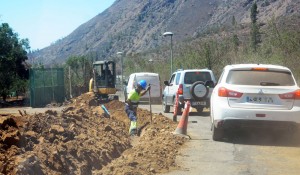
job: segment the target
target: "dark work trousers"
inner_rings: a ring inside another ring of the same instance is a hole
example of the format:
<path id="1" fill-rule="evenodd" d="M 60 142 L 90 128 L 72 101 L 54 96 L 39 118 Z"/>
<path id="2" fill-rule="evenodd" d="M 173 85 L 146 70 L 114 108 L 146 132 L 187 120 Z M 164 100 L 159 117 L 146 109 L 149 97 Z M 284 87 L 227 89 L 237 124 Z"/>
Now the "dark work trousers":
<path id="1" fill-rule="evenodd" d="M 136 115 L 137 108 L 133 107 L 135 108 L 130 108 L 129 105 L 126 104 L 125 107 L 125 111 L 131 122 L 132 121 L 137 121 L 137 116 L 136 118 L 137 114 Z"/>

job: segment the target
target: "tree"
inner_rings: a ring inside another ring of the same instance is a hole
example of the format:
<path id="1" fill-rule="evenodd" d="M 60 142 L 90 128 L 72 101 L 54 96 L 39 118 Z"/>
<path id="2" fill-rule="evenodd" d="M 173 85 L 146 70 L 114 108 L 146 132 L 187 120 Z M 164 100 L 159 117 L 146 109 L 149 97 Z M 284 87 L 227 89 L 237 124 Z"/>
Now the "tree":
<path id="1" fill-rule="evenodd" d="M 258 20 L 257 16 L 258 14 L 257 5 L 255 1 L 251 8 L 251 34 L 250 32 L 251 38 L 251 46 L 255 53 L 257 50 L 258 45 L 261 41 L 261 36 L 259 30 L 259 25 L 257 23 L 257 18 Z"/>
<path id="2" fill-rule="evenodd" d="M 232 36 L 232 43 L 234 54 L 235 57 L 237 56 L 238 49 L 239 45 L 239 41 L 240 43 L 237 33 L 237 22 L 234 15 L 233 17 L 232 15 L 232 25 L 234 29 L 234 32 Z M 234 59 L 234 63 L 236 63 L 236 58 L 235 58 Z"/>
<path id="3" fill-rule="evenodd" d="M 30 49 L 28 39 L 19 40 L 18 34 L 13 32 L 12 28 L 6 23 L 2 23 L 0 26 L 0 83 L 0 94 L 5 102 L 6 98 L 12 89 L 14 84 L 17 84 L 16 81 L 21 81 L 29 79 L 29 71 L 25 67 L 24 62 L 28 59 L 26 50 Z M 25 82 L 21 84 L 26 84 Z"/>
<path id="4" fill-rule="evenodd" d="M 204 52 L 205 52 L 205 56 L 207 63 L 207 65 L 208 69 L 212 69 L 212 63 L 211 65 L 212 61 L 212 57 L 211 48 L 209 44 L 210 43 L 205 43 Z"/>
<path id="5" fill-rule="evenodd" d="M 66 60 L 65 71 L 66 77 L 70 78 L 72 78 L 68 80 L 72 82 L 71 84 L 77 88 L 77 87 L 80 88 L 82 89 L 78 91 L 80 94 L 83 87 L 84 91 L 88 89 L 89 80 L 92 76 L 92 60 L 89 59 L 85 56 L 71 56 Z M 73 71 L 69 72 L 69 67 L 71 71 L 72 70 Z"/>

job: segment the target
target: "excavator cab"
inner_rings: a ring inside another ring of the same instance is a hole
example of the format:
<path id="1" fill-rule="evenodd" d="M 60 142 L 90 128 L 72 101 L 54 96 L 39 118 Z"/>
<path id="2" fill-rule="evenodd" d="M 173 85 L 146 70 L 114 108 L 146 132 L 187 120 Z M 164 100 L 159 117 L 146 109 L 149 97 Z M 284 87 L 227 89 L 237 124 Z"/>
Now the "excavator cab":
<path id="1" fill-rule="evenodd" d="M 114 61 L 97 61 L 93 63 L 93 77 L 90 81 L 89 86 L 89 90 L 90 92 L 94 92 L 97 98 L 101 100 L 104 99 L 109 99 L 110 95 L 113 99 L 118 99 L 118 95 L 113 95 L 117 92 L 116 85 L 116 66 Z"/>

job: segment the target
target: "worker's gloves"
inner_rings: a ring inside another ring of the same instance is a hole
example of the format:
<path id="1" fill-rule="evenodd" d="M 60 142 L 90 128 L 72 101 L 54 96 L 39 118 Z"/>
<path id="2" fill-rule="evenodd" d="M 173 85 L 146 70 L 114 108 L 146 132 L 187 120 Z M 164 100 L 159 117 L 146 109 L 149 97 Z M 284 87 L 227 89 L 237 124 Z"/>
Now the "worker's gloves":
<path id="1" fill-rule="evenodd" d="M 146 89 L 146 91 L 150 91 L 151 87 L 149 84 Z"/>

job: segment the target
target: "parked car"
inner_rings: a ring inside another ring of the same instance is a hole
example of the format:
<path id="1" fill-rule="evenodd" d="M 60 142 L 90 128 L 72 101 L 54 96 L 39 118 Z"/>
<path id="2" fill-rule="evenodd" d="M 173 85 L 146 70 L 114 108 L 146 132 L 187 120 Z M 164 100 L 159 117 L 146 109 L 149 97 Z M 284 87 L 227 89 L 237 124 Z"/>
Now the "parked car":
<path id="1" fill-rule="evenodd" d="M 179 96 L 179 100 L 178 113 L 184 107 L 185 101 L 190 100 L 191 104 L 191 107 L 196 108 L 198 112 L 202 112 L 204 107 L 210 107 L 210 98 L 211 94 L 216 82 L 215 77 L 212 71 L 208 69 L 190 69 L 186 70 L 179 70 L 173 73 L 169 81 L 163 81 L 166 86 L 163 92 L 162 100 L 163 106 L 163 112 L 170 112 L 170 106 L 174 106 L 175 102 L 176 93 L 178 92 Z"/>
<path id="2" fill-rule="evenodd" d="M 286 67 L 273 65 L 255 64 L 242 64 L 238 65 L 229 65 L 225 67 L 221 76 L 211 96 L 211 110 L 212 136 L 213 140 L 221 140 L 225 135 L 225 131 L 228 129 L 232 129 L 248 127 L 275 129 L 298 129 L 300 122 L 300 90 L 291 71 Z"/>
<path id="3" fill-rule="evenodd" d="M 126 100 L 130 91 L 136 87 L 137 83 L 141 80 L 146 80 L 147 84 L 150 84 L 151 86 L 151 102 L 154 103 L 158 104 L 161 103 L 161 99 L 162 93 L 161 83 L 159 74 L 155 73 L 145 72 L 141 72 L 139 73 L 134 73 L 130 75 L 126 84 L 126 88 L 125 86 L 124 91 L 125 100 Z M 149 101 L 149 93 L 147 93 L 142 97 L 141 97 L 140 101 Z"/>

